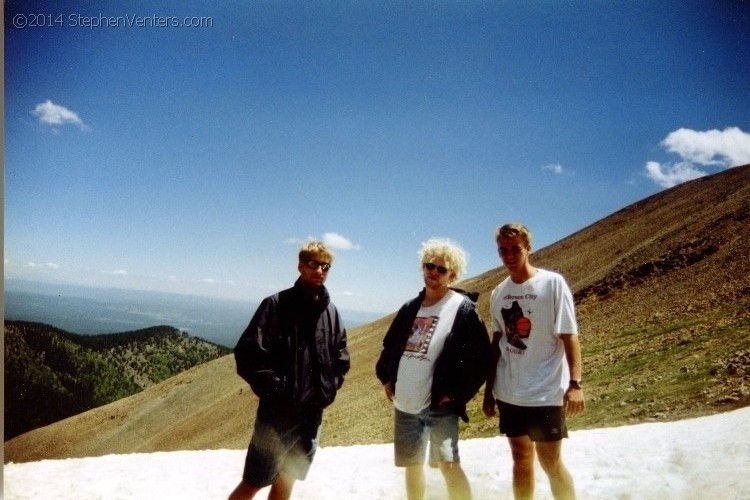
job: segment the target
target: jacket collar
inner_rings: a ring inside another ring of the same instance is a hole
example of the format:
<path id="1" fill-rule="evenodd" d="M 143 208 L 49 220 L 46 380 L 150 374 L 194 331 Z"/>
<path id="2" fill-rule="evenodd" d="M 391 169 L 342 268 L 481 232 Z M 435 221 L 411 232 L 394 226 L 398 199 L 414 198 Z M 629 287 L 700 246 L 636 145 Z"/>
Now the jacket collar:
<path id="1" fill-rule="evenodd" d="M 458 288 L 455 288 L 451 287 L 450 289 L 465 296 L 471 300 L 472 302 L 476 303 L 479 297 L 480 293 L 476 291 L 466 291 L 462 289 Z"/>
<path id="2" fill-rule="evenodd" d="M 326 286 L 321 286 L 317 292 L 317 301 L 316 299 L 316 295 L 312 293 L 312 290 L 304 286 L 299 278 L 298 278 L 294 285 L 293 289 L 297 300 L 305 304 L 314 305 L 318 305 L 321 311 L 327 308 L 330 303 L 330 296 Z"/>

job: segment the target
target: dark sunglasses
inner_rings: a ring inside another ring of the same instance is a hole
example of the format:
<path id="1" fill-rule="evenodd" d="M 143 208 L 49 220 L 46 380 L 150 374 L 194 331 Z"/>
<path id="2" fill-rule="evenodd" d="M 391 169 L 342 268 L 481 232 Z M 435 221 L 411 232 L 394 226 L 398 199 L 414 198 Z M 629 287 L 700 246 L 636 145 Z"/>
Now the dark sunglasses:
<path id="1" fill-rule="evenodd" d="M 319 262 L 315 260 L 310 260 L 306 262 L 306 264 L 310 269 L 317 270 L 318 268 L 323 269 L 321 270 L 325 272 L 327 271 L 331 268 L 331 264 L 326 262 Z"/>
<path id="2" fill-rule="evenodd" d="M 447 267 L 441 266 L 437 266 L 436 264 L 427 262 L 429 263 L 424 263 L 424 268 L 430 271 L 437 269 L 438 273 L 443 275 L 447 273 L 448 271 Z"/>

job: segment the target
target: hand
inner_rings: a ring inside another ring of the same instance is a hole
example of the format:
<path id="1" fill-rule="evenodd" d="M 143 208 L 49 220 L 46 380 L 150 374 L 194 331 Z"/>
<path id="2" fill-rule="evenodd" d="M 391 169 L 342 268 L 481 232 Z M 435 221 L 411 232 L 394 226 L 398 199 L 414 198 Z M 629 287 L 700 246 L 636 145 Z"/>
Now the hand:
<path id="1" fill-rule="evenodd" d="M 491 391 L 485 391 L 483 402 L 483 406 L 482 408 L 485 416 L 490 417 L 494 417 L 496 414 L 496 403 Z"/>
<path id="2" fill-rule="evenodd" d="M 452 402 L 452 399 L 448 396 L 446 395 L 442 397 L 439 402 L 439 406 L 442 406 L 448 404 Z"/>
<path id="3" fill-rule="evenodd" d="M 453 412 L 455 411 L 453 399 L 448 396 L 449 395 L 444 395 L 439 401 L 438 405 L 441 410 L 449 412 Z"/>
<path id="4" fill-rule="evenodd" d="M 393 400 L 395 393 L 394 386 L 392 382 L 387 382 L 387 383 L 383 385 L 385 392 L 386 398 L 387 398 L 389 402 L 393 402 Z"/>
<path id="5" fill-rule="evenodd" d="M 585 404 L 583 391 L 581 388 L 569 387 L 566 392 L 564 398 L 564 406 L 566 414 L 566 417 L 574 417 L 584 412 Z"/>

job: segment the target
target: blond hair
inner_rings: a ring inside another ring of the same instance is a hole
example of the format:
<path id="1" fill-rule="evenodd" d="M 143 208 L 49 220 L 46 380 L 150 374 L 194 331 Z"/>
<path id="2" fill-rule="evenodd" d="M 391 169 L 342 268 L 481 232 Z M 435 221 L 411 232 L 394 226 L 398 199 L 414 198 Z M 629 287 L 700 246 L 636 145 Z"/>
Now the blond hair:
<path id="1" fill-rule="evenodd" d="M 320 255 L 329 257 L 330 262 L 332 262 L 335 256 L 333 252 L 328 249 L 321 241 L 310 241 L 301 247 L 299 251 L 299 261 L 305 263 L 314 257 Z"/>
<path id="2" fill-rule="evenodd" d="M 495 233 L 495 238 L 496 242 L 499 242 L 500 238 L 512 238 L 519 237 L 525 245 L 527 249 L 531 250 L 531 233 L 528 228 L 521 224 L 517 223 L 509 223 L 498 227 Z"/>
<path id="3" fill-rule="evenodd" d="M 454 275 L 454 281 L 459 279 L 466 270 L 467 262 L 467 256 L 465 251 L 459 246 L 447 238 L 432 238 L 422 243 L 422 247 L 418 253 L 421 264 L 425 264 L 435 257 L 440 257 L 444 259 L 448 268 Z"/>

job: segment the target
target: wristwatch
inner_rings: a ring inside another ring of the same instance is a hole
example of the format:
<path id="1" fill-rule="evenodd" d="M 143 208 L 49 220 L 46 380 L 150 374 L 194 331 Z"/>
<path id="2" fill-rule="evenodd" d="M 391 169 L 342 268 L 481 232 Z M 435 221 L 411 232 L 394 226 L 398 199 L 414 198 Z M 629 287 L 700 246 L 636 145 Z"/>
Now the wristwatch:
<path id="1" fill-rule="evenodd" d="M 581 389 L 582 387 L 582 380 L 578 379 L 579 380 L 571 379 L 569 383 L 569 386 L 577 389 Z"/>

